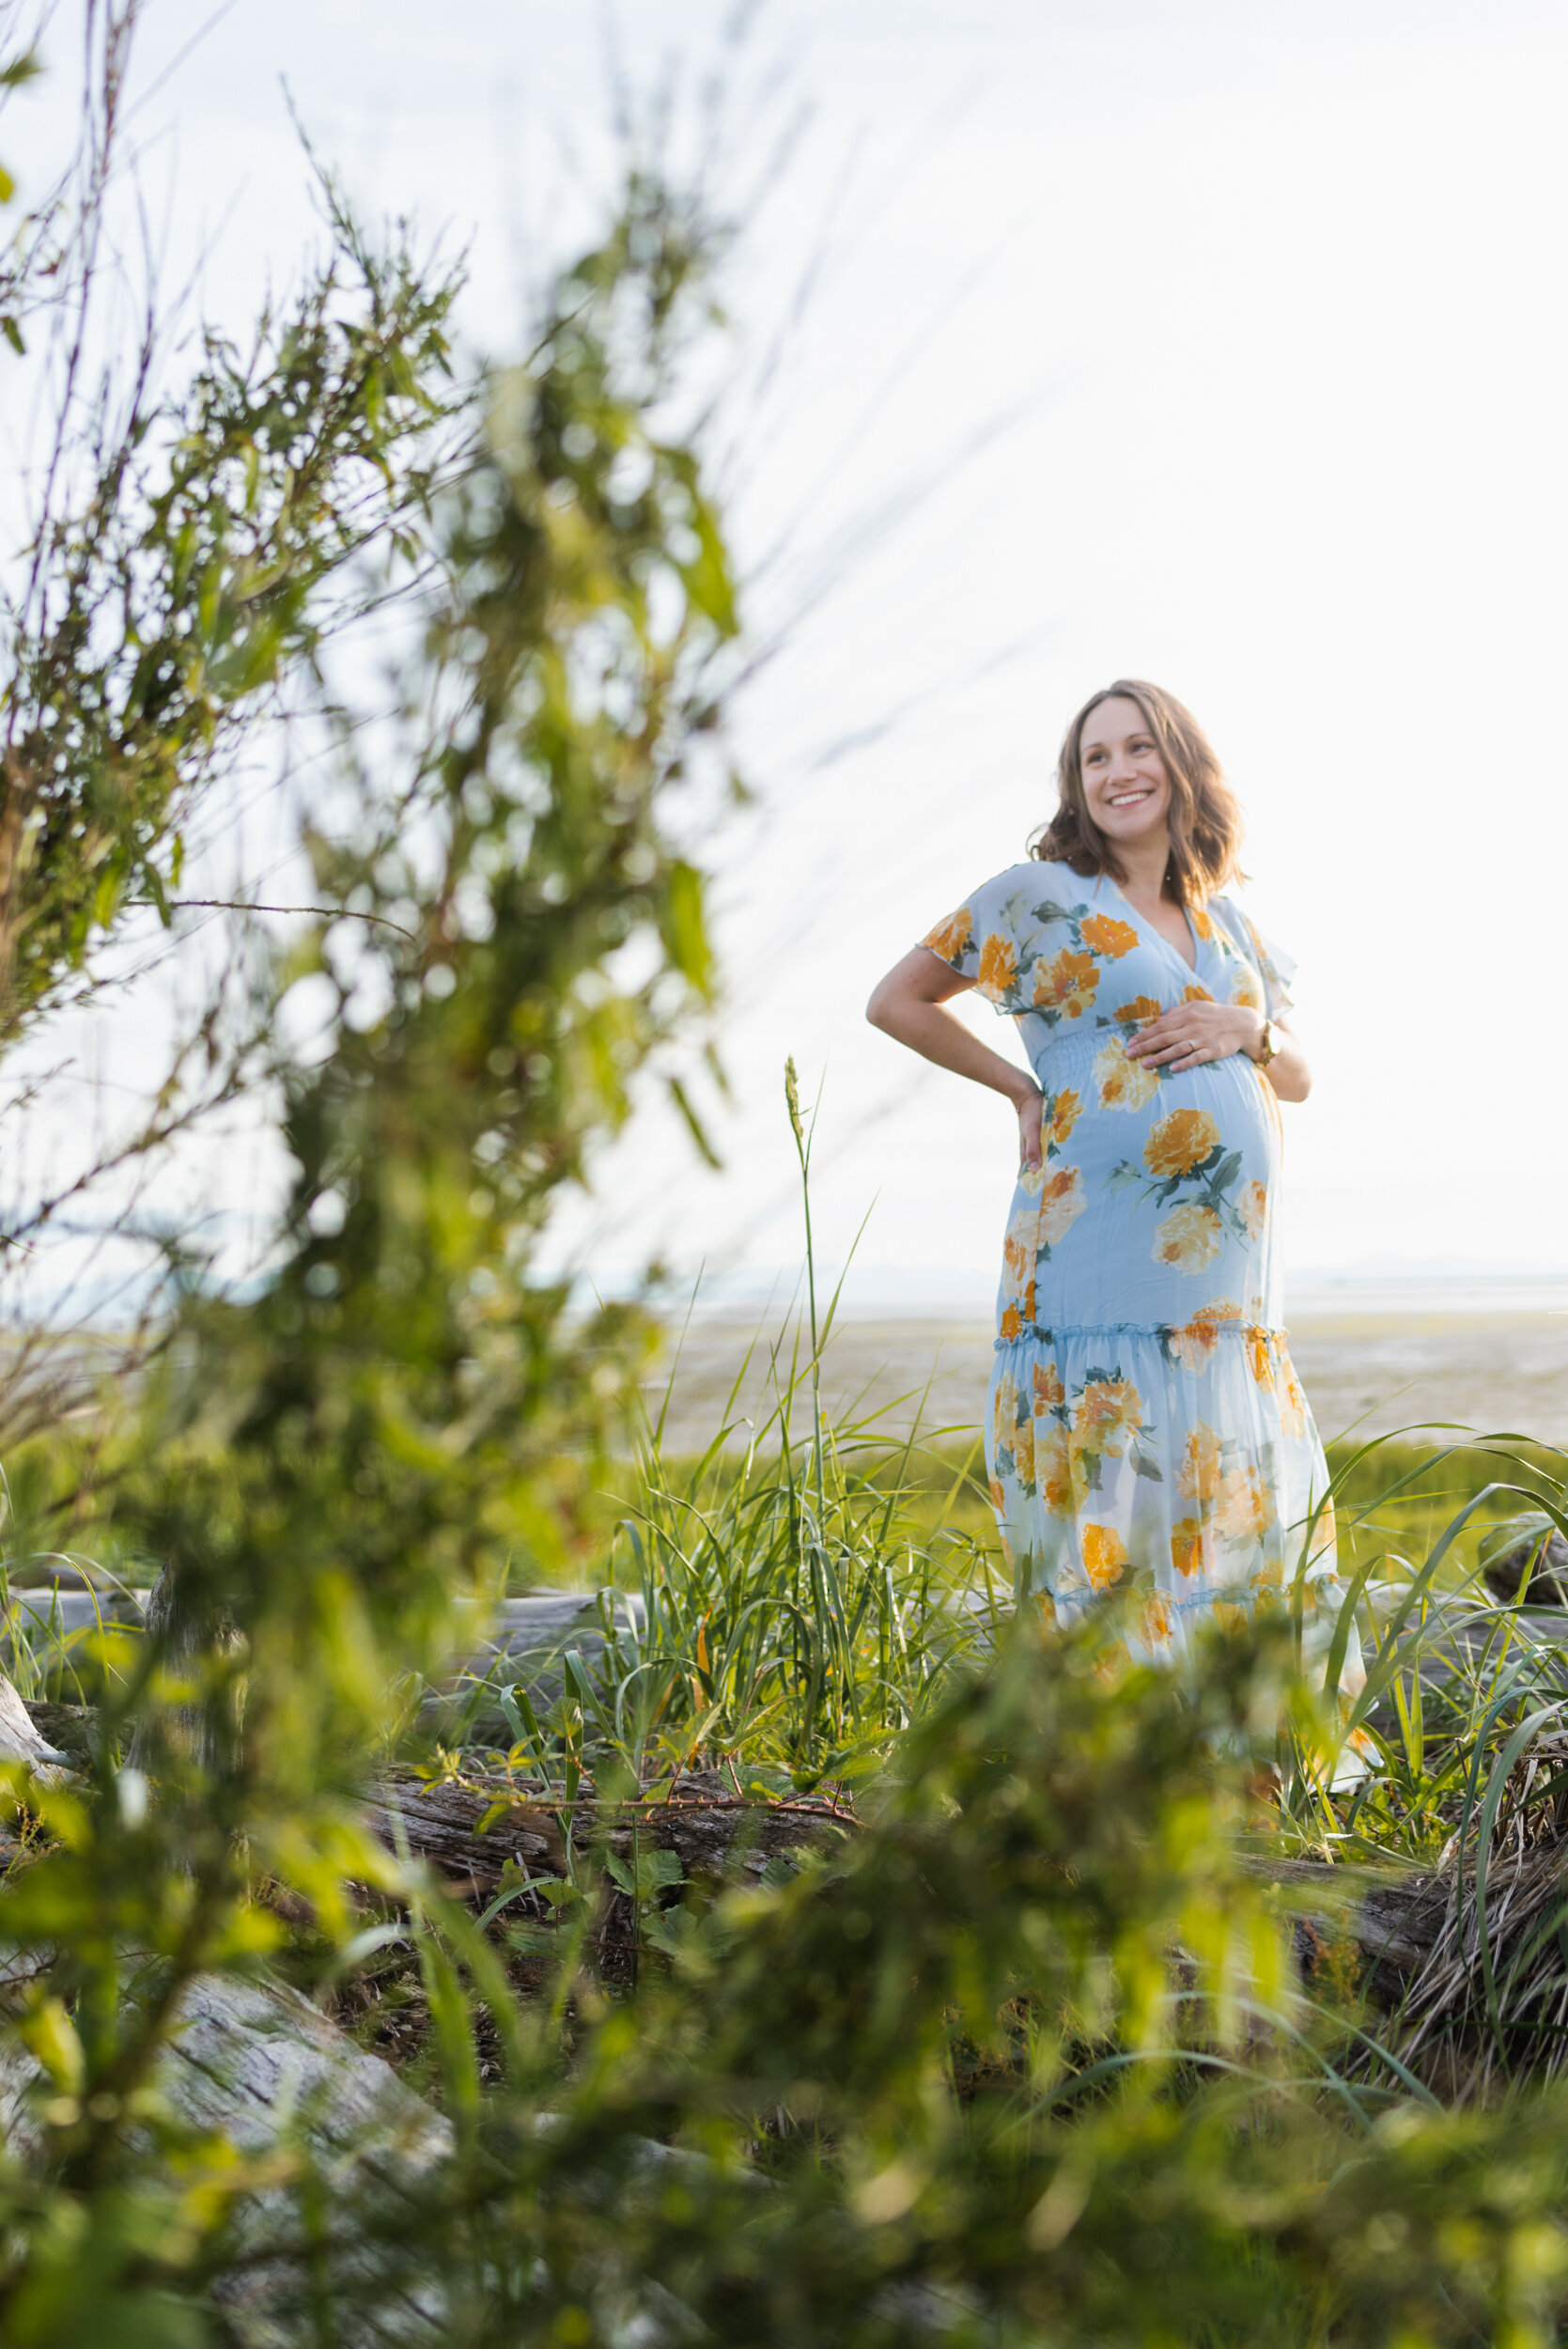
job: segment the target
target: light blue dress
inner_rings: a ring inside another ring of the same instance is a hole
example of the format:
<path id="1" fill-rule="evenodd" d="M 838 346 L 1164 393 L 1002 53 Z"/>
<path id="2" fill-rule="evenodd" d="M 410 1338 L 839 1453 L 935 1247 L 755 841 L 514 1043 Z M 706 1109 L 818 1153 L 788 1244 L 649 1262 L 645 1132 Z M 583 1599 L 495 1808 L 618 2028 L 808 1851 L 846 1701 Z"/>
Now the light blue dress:
<path id="1" fill-rule="evenodd" d="M 1006 1233 L 986 1436 L 992 1499 L 1023 1598 L 1067 1615 L 1107 1590 L 1134 1591 L 1132 1646 L 1152 1657 L 1183 1653 L 1199 1616 L 1250 1609 L 1260 1594 L 1292 1587 L 1305 1561 L 1305 1608 L 1324 1629 L 1337 1607 L 1334 1527 L 1322 1445 L 1291 1363 L 1283 1323 L 1277 1206 L 1281 1143 L 1278 1101 L 1262 1069 L 1242 1052 L 1178 1073 L 1127 1058 L 1126 1041 L 1158 1012 L 1198 996 L 1282 1013 L 1291 966 L 1222 895 L 1189 916 L 1194 969 L 1106 877 L 1083 879 L 1063 863 L 1026 862 L 988 880 L 923 941 L 1016 1021 L 1045 1099 L 1043 1167 L 1019 1178 Z M 1362 1680 L 1354 1641 L 1342 1685 L 1351 1690 Z"/>

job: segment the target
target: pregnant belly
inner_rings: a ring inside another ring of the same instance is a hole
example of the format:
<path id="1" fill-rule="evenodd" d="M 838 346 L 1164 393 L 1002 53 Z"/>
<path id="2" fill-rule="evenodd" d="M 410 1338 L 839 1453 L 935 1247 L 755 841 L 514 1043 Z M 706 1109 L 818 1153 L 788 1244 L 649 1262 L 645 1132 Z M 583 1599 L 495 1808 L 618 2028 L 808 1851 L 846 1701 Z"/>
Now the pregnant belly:
<path id="1" fill-rule="evenodd" d="M 1270 1327 L 1280 1326 L 1281 1305 L 1274 1211 L 1280 1159 L 1279 1111 L 1271 1089 L 1253 1063 L 1239 1053 L 1179 1075 L 1159 1077 L 1126 1059 L 1118 1037 L 1102 1033 L 1057 1041 L 1038 1056 L 1034 1070 L 1047 1097 L 1048 1158 L 1039 1174 L 1020 1178 L 1009 1220 L 999 1308 L 1003 1336 L 1020 1335 L 1025 1328 L 1176 1328 L 1211 1310 Z"/>

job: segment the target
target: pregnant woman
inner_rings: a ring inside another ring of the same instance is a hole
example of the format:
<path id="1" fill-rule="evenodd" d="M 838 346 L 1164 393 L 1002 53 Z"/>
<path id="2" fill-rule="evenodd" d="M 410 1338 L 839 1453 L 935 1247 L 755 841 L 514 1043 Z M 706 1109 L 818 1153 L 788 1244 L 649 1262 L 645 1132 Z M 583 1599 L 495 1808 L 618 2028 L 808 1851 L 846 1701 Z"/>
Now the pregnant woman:
<path id="1" fill-rule="evenodd" d="M 867 1010 L 873 1022 L 929 1060 L 1002 1094 L 1017 1107 L 1021 1167 L 1005 1239 L 987 1432 L 992 1498 L 1019 1588 L 1064 1618 L 1108 1591 L 1133 1592 L 1131 1643 L 1149 1657 L 1182 1653 L 1199 1616 L 1228 1613 L 1297 1583 L 1321 1641 L 1339 1599 L 1325 1456 L 1286 1349 L 1277 1217 L 1281 1102 L 1306 1099 L 1311 1079 L 1301 1049 L 1282 1024 L 1291 968 L 1221 892 L 1237 872 L 1240 815 L 1205 736 L 1180 702 L 1150 684 L 1124 679 L 1094 697 L 1069 726 L 1059 764 L 1060 805 L 1032 855 L 975 890 L 878 984 Z M 971 986 L 1017 1022 L 1032 1076 L 988 1048 L 941 1006 Z M 1341 1686 L 1360 1685 L 1359 1654 L 1353 1640 Z"/>

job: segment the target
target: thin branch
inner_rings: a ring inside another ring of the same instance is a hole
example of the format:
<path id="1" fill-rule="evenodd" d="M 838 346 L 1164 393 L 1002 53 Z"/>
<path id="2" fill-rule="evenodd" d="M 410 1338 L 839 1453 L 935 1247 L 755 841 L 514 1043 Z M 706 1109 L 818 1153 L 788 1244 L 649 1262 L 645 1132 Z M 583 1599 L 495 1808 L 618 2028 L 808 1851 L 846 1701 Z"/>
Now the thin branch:
<path id="1" fill-rule="evenodd" d="M 342 906 L 279 906 L 242 900 L 236 901 L 201 898 L 179 898 L 166 901 L 170 910 L 203 909 L 281 915 L 302 915 L 334 920 L 355 920 L 386 927 L 412 942 L 417 942 L 417 934 L 380 914 L 362 911 Z M 157 901 L 147 897 L 128 899 L 126 903 L 143 907 L 153 906 Z"/>

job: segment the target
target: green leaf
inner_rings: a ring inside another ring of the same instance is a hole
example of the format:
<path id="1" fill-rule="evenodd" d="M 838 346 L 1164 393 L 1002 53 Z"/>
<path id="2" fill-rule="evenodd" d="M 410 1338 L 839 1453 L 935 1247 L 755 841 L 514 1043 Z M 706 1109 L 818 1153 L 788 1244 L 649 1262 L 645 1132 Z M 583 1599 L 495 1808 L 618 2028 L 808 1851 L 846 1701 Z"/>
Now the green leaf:
<path id="1" fill-rule="evenodd" d="M 687 862 L 675 862 L 668 870 L 661 921 L 662 937 L 671 961 L 704 997 L 710 993 L 713 974 L 712 953 L 706 931 L 703 877 Z"/>
<path id="2" fill-rule="evenodd" d="M 706 1131 L 682 1081 L 678 1077 L 671 1076 L 668 1081 L 668 1092 L 702 1158 L 712 1169 L 721 1170 L 722 1162 Z"/>

